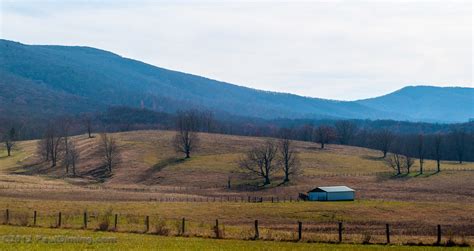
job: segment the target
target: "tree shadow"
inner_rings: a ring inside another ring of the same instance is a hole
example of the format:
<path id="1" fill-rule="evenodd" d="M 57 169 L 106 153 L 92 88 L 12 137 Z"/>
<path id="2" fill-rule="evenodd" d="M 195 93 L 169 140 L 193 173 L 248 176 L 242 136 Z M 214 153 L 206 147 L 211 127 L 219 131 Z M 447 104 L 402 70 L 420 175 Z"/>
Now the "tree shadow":
<path id="1" fill-rule="evenodd" d="M 368 160 L 377 161 L 384 160 L 384 157 L 382 156 L 376 157 L 378 156 L 362 155 L 361 158 L 364 159 Z"/>
<path id="2" fill-rule="evenodd" d="M 21 166 L 12 167 L 7 170 L 9 173 L 19 175 L 42 175 L 49 174 L 54 171 L 56 167 L 53 167 L 46 162 L 44 161 L 39 161 L 31 163 L 20 165 Z"/>
<path id="3" fill-rule="evenodd" d="M 102 165 L 87 171 L 83 173 L 80 174 L 82 175 L 78 175 L 75 177 L 87 176 L 91 177 L 99 182 L 103 183 L 104 182 L 108 179 L 112 177 L 112 173 L 108 171 L 105 165 Z"/>
<path id="4" fill-rule="evenodd" d="M 406 179 L 404 180 L 414 177 L 409 175 L 411 174 L 403 173 L 399 174 L 388 172 L 386 173 L 379 173 L 376 175 L 376 179 L 378 182 L 390 180 L 399 179 Z"/>
<path id="5" fill-rule="evenodd" d="M 153 178 L 154 174 L 155 174 L 161 171 L 165 168 L 173 166 L 182 163 L 190 159 L 183 158 L 171 157 L 159 161 L 159 162 L 155 164 L 149 168 L 141 175 L 140 176 L 140 180 L 143 181 L 150 180 L 148 179 Z"/>
<path id="6" fill-rule="evenodd" d="M 426 173 L 422 174 L 424 175 L 424 177 L 428 178 L 426 177 L 431 177 L 431 176 L 439 174 L 441 172 L 434 171 L 436 172 Z"/>
<path id="7" fill-rule="evenodd" d="M 154 172 L 158 172 L 162 170 L 167 167 L 176 165 L 184 162 L 189 159 L 183 158 L 170 157 L 162 160 L 151 167 L 149 170 Z"/>

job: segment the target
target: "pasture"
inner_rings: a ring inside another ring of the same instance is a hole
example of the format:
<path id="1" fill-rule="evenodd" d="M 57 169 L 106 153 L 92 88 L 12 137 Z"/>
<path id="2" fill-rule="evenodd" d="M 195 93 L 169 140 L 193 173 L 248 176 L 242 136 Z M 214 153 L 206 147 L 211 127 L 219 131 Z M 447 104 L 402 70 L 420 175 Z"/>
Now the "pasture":
<path id="1" fill-rule="evenodd" d="M 114 134 L 121 148 L 122 160 L 109 177 L 99 171 L 100 159 L 96 152 L 98 137 L 90 139 L 83 135 L 76 136 L 72 139 L 77 143 L 81 156 L 78 169 L 78 177 L 64 177 L 64 169 L 43 163 L 36 154 L 36 141 L 19 142 L 11 158 L 0 152 L 0 217 L 5 218 L 5 208 L 10 210 L 10 224 L 31 226 L 33 211 L 37 211 L 38 217 L 37 225 L 43 227 L 56 227 L 58 212 L 62 214 L 62 228 L 78 229 L 83 227 L 83 213 L 88 212 L 88 229 L 97 229 L 106 216 L 113 222 L 113 216 L 117 213 L 119 222 L 117 231 L 143 233 L 146 215 L 150 220 L 149 234 L 156 232 L 157 224 L 167 229 L 166 235 L 175 236 L 179 234 L 179 223 L 182 218 L 186 218 L 189 237 L 214 237 L 213 226 L 218 218 L 224 233 L 223 238 L 248 240 L 254 236 L 254 221 L 259 219 L 260 239 L 283 241 L 282 250 L 287 245 L 305 245 L 286 242 L 294 241 L 298 220 L 303 223 L 303 236 L 301 242 L 337 242 L 337 223 L 344 222 L 344 243 L 385 243 L 385 225 L 390 224 L 393 244 L 433 244 L 436 239 L 436 225 L 441 224 L 443 231 L 443 243 L 450 239 L 458 243 L 474 243 L 474 182 L 474 163 L 459 163 L 443 161 L 441 173 L 435 173 L 435 161 L 425 161 L 425 174 L 417 175 L 418 163 L 413 166 L 411 174 L 397 177 L 385 163 L 378 151 L 350 146 L 328 145 L 326 149 L 319 149 L 319 145 L 311 142 L 295 142 L 300 155 L 302 173 L 287 184 L 281 184 L 282 173 L 277 172 L 272 178 L 272 184 L 264 188 L 256 186 L 258 180 L 242 173 L 237 167 L 238 158 L 253 145 L 261 143 L 266 139 L 258 138 L 200 133 L 201 146 L 188 160 L 184 160 L 174 152 L 170 143 L 174 133 L 169 131 L 137 131 Z M 296 201 L 299 192 L 306 192 L 315 186 L 346 185 L 356 189 L 356 200 L 352 202 L 308 202 Z M 260 197 L 264 199 L 263 203 L 248 203 L 248 197 Z M 38 231 L 51 229 L 21 228 Z M 226 187 L 230 178 L 231 188 Z M 146 235 L 136 238 L 152 238 Z"/>

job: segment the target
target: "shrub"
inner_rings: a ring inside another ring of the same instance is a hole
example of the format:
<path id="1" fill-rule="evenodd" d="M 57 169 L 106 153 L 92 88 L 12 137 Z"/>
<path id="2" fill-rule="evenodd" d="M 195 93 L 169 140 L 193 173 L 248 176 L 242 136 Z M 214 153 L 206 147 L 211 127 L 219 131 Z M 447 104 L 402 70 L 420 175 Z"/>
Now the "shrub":
<path id="1" fill-rule="evenodd" d="M 110 224 L 110 219 L 112 215 L 112 209 L 107 209 L 101 217 L 99 217 L 100 220 L 98 230 L 103 231 L 105 231 L 109 230 Z"/>
<path id="2" fill-rule="evenodd" d="M 23 226 L 27 226 L 28 225 L 28 221 L 29 217 L 28 214 L 24 213 L 20 213 L 22 214 L 15 215 L 17 216 L 15 217 L 19 225 Z"/>
<path id="3" fill-rule="evenodd" d="M 163 235 L 165 236 L 169 234 L 169 230 L 166 226 L 166 222 L 164 220 L 160 219 L 159 218 L 155 226 L 155 234 L 159 235 Z"/>
<path id="4" fill-rule="evenodd" d="M 363 236 L 362 244 L 369 244 L 372 242 L 370 242 L 372 237 L 371 237 L 370 233 L 364 233 Z"/>

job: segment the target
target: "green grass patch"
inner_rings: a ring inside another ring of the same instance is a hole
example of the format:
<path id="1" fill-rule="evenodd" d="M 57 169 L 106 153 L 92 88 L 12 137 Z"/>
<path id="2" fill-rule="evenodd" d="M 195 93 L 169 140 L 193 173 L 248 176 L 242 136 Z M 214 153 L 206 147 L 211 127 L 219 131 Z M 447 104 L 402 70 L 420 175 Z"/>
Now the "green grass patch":
<path id="1" fill-rule="evenodd" d="M 148 234 L 116 233 L 110 232 L 99 232 L 79 230 L 63 229 L 53 229 L 22 227 L 0 226 L 0 250 L 115 250 L 388 250 L 443 250 L 446 248 L 440 247 L 416 246 L 396 246 L 374 245 L 336 244 L 309 243 L 257 241 L 225 240 L 219 240 L 207 238 L 165 237 Z M 456 247 L 448 250 L 469 250 L 469 248 L 460 248 Z"/>

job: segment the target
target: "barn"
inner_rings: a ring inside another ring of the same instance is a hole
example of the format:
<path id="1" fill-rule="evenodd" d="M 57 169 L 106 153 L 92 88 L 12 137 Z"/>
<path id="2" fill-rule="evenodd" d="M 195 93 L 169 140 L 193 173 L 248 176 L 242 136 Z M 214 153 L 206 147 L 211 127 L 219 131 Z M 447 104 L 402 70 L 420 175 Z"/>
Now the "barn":
<path id="1" fill-rule="evenodd" d="M 312 190 L 308 192 L 308 200 L 313 201 L 350 201 L 354 200 L 355 194 L 355 190 L 352 189 L 346 186 L 330 186 L 326 187 L 317 187 Z"/>

